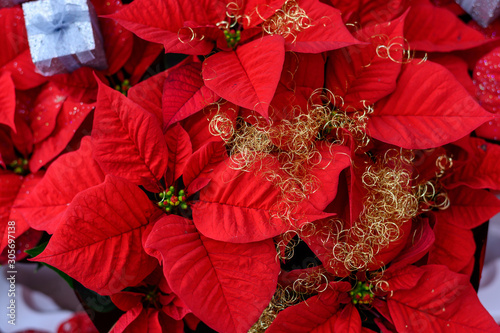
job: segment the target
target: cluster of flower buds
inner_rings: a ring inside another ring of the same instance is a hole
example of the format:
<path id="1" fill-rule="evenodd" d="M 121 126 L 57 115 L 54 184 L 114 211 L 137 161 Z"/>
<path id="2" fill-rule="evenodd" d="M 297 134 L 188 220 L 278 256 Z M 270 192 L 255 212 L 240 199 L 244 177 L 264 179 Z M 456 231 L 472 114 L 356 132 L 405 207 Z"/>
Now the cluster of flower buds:
<path id="1" fill-rule="evenodd" d="M 370 284 L 366 282 L 358 281 L 356 285 L 349 293 L 352 299 L 352 303 L 356 305 L 357 304 L 371 304 L 373 300 L 374 296 L 374 295 L 371 291 Z"/>
<path id="2" fill-rule="evenodd" d="M 187 209 L 188 207 L 186 200 L 185 191 L 180 189 L 176 195 L 174 186 L 170 186 L 168 191 L 164 191 L 159 194 L 161 200 L 158 204 L 158 206 L 164 209 L 167 213 L 171 213 L 173 209 L 178 206 L 182 209 Z"/>
<path id="3" fill-rule="evenodd" d="M 131 87 L 130 83 L 128 79 L 126 79 L 120 84 L 115 86 L 115 90 L 116 90 L 120 92 L 124 95 L 127 96 L 127 93 L 130 87 Z"/>
<path id="4" fill-rule="evenodd" d="M 28 161 L 27 159 L 19 158 L 18 158 L 8 165 L 11 170 L 15 173 L 20 175 L 24 175 L 28 173 L 29 172 Z"/>
<path id="5" fill-rule="evenodd" d="M 230 29 L 232 30 L 223 30 L 224 35 L 226 39 L 227 43 L 230 48 L 234 48 L 237 45 L 241 38 L 241 31 L 239 30 L 235 30 L 237 31 Z"/>

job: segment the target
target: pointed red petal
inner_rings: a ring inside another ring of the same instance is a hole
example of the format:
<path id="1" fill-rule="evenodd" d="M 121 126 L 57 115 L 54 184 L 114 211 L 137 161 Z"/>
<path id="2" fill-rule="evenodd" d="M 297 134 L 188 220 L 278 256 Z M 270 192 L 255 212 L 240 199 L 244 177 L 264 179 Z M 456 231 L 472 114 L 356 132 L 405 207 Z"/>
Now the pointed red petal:
<path id="1" fill-rule="evenodd" d="M 37 97 L 35 102 L 35 106 L 33 110 L 30 114 L 31 121 L 30 126 L 33 133 L 34 144 L 38 143 L 46 139 L 54 130 L 57 124 L 57 117 L 67 96 L 62 91 L 58 89 L 56 85 L 52 83 L 47 83 L 43 88 Z"/>
<path id="2" fill-rule="evenodd" d="M 207 58 L 203 64 L 203 78 L 206 86 L 223 98 L 237 105 L 260 113 L 264 118 L 268 119 L 268 109 L 277 87 L 283 66 L 285 53 L 284 40 L 281 36 L 267 36 L 238 47 L 236 51 L 220 52 Z"/>
<path id="3" fill-rule="evenodd" d="M 123 66 L 130 56 L 132 52 L 134 38 L 132 33 L 116 24 L 113 20 L 106 18 L 100 17 L 98 18 L 101 33 L 104 41 L 104 50 L 107 58 L 108 68 L 106 71 L 107 75 L 111 75 L 117 72 Z M 94 4 L 95 10 L 98 16 L 113 14 L 123 8 L 121 1 L 110 2 L 112 1 L 96 1 Z"/>
<path id="4" fill-rule="evenodd" d="M 472 189 L 462 186 L 448 192 L 448 194 L 451 204 L 449 208 L 445 210 L 437 212 L 436 215 L 439 221 L 445 221 L 458 227 L 466 229 L 472 229 L 482 224 L 500 212 L 500 201 L 491 193 L 489 191 Z"/>
<path id="5" fill-rule="evenodd" d="M 15 87 L 9 72 L 3 72 L 0 76 L 0 105 L 2 106 L 2 110 L 0 113 L 0 123 L 7 126 L 16 132 L 15 124 L 14 120 L 15 116 L 16 103 L 15 92 Z"/>
<path id="6" fill-rule="evenodd" d="M 7 224 L 10 220 L 15 222 L 15 232 L 13 235 L 17 238 L 27 231 L 29 227 L 24 218 L 14 206 L 19 205 L 33 189 L 43 176 L 43 171 L 36 174 L 31 174 L 25 177 L 17 175 L 9 171 L 0 170 L 0 254 L 8 243 L 8 238 L 9 230 L 12 230 L 12 225 Z"/>
<path id="7" fill-rule="evenodd" d="M 200 199 L 192 206 L 194 223 L 202 234 L 215 240 L 237 243 L 248 243 L 272 238 L 284 232 L 293 227 L 290 222 L 277 217 L 282 192 L 272 183 L 256 173 L 258 169 L 247 172 L 231 168 L 231 161 L 219 165 L 210 176 L 212 182 L 200 192 Z M 310 222 L 330 215 L 317 209 L 308 201 L 303 201 L 293 208 L 294 222 L 297 226 L 306 221 Z M 264 160 L 264 165 L 269 165 L 274 161 Z"/>
<path id="8" fill-rule="evenodd" d="M 97 107 L 94 118 L 94 127 L 92 133 L 92 138 L 95 143 L 94 156 L 104 170 L 108 173 L 122 177 L 136 184 L 143 184 L 142 178 L 147 178 L 157 182 L 162 178 L 167 167 L 168 159 L 168 151 L 160 125 L 156 117 L 118 92 L 100 83 Z"/>
<path id="9" fill-rule="evenodd" d="M 428 263 L 431 264 L 437 264 L 446 266 L 451 270 L 455 272 L 459 272 L 467 266 L 472 259 L 473 261 L 476 248 L 473 234 L 471 230 L 463 229 L 442 221 L 438 221 L 434 227 L 435 241 L 429 252 Z"/>
<path id="10" fill-rule="evenodd" d="M 405 23 L 405 36 L 408 40 L 412 49 L 431 52 L 447 52 L 457 50 L 462 50 L 481 45 L 489 41 L 483 34 L 468 26 L 464 23 L 455 15 L 446 9 L 437 7 L 429 3 L 430 4 L 419 4 L 411 6 L 410 12 Z"/>
<path id="11" fill-rule="evenodd" d="M 227 154 L 225 146 L 222 142 L 209 142 L 193 153 L 186 163 L 186 165 L 183 176 L 183 181 L 186 186 L 189 186 L 197 177 L 207 177 L 217 166 L 220 163 L 227 158 Z"/>
<path id="12" fill-rule="evenodd" d="M 199 62 L 190 62 L 183 66 L 178 67 L 170 73 L 166 79 L 163 88 L 163 95 L 162 99 L 163 111 L 163 120 L 167 127 L 188 117 L 204 108 L 206 106 L 217 101 L 220 98 L 213 92 L 205 86 L 201 74 L 202 64 Z"/>
<path id="13" fill-rule="evenodd" d="M 14 59 L 23 51 L 28 49 L 28 40 L 26 35 L 26 31 L 23 12 L 20 6 L 11 8 L 2 8 L 2 14 L 0 17 L 0 26 L 4 27 L 4 33 L 0 35 L 0 43 L 3 47 L 0 56 L 0 68 Z"/>
<path id="14" fill-rule="evenodd" d="M 412 231 L 411 238 L 412 236 L 412 242 L 395 258 L 391 264 L 391 269 L 397 269 L 416 262 L 421 259 L 424 255 L 428 253 L 429 249 L 435 241 L 435 236 L 429 224 L 428 219 L 424 219 L 416 229 Z"/>
<path id="15" fill-rule="evenodd" d="M 232 122 L 224 125 L 235 127 L 236 117 L 240 108 L 231 103 L 227 102 L 220 105 L 213 105 L 206 108 L 201 112 L 199 112 L 184 120 L 182 123 L 183 128 L 187 131 L 191 139 L 192 147 L 194 152 L 196 151 L 209 142 L 223 142 L 221 137 L 213 134 L 209 125 L 216 115 L 223 115 Z"/>
<path id="16" fill-rule="evenodd" d="M 317 333 L 338 332 L 334 329 L 340 314 L 339 312 L 338 292 L 329 289 L 321 294 L 310 298 L 306 301 L 287 308 L 278 314 L 278 315 L 266 332 L 271 333 L 301 333 L 312 332 Z"/>
<path id="17" fill-rule="evenodd" d="M 359 313 L 356 307 L 352 303 L 348 303 L 345 307 L 340 313 L 335 323 L 334 330 L 336 332 L 357 333 L 361 333 L 361 318 Z"/>
<path id="18" fill-rule="evenodd" d="M 408 149 L 422 149 L 436 147 L 460 139 L 488 120 L 493 116 L 480 107 L 477 103 L 457 81 L 452 74 L 440 65 L 428 61 L 420 64 L 412 63 L 404 66 L 395 91 L 375 105 L 375 111 L 370 117 L 368 125 L 369 133 L 376 139 Z"/>
<path id="19" fill-rule="evenodd" d="M 388 298 L 387 302 L 395 326 L 398 332 L 443 332 L 448 331 L 468 333 L 473 332 L 500 332 L 500 328 L 480 303 L 474 290 L 467 276 L 454 273 L 443 266 L 430 265 L 421 267 L 425 272 L 419 283 L 413 289 L 395 291 L 392 297 Z"/>
<path id="20" fill-rule="evenodd" d="M 155 115 L 159 123 L 163 123 L 162 108 L 162 101 L 163 87 L 165 80 L 170 74 L 169 70 L 166 70 L 151 77 L 135 85 L 129 89 L 127 95 L 132 101 L 141 106 L 147 111 Z"/>
<path id="21" fill-rule="evenodd" d="M 287 37 L 286 50 L 289 51 L 305 53 L 317 53 L 337 49 L 351 45 L 361 43 L 350 34 L 342 20 L 340 11 L 317 0 L 299 0 L 298 4 L 306 13 L 310 20 L 310 26 L 303 29 L 299 32 L 295 33 L 297 37 L 291 36 Z M 309 20 L 304 20 L 305 22 L 309 22 Z"/>
<path id="22" fill-rule="evenodd" d="M 156 74 L 149 71 L 150 67 L 153 63 L 164 50 L 162 45 L 148 42 L 138 37 L 134 36 L 134 45 L 132 53 L 126 64 L 123 67 L 127 73 L 130 73 L 130 83 L 133 85 L 137 84 L 146 73 L 152 75 Z"/>
<path id="23" fill-rule="evenodd" d="M 311 174 L 317 178 L 321 187 L 309 196 L 309 200 L 315 208 L 321 211 L 325 209 L 335 198 L 337 194 L 340 173 L 346 168 L 351 165 L 350 150 L 344 146 L 335 146 L 319 145 L 318 149 L 321 156 L 321 162 L 311 170 Z"/>
<path id="24" fill-rule="evenodd" d="M 143 39 L 157 43 L 163 44 L 165 48 L 165 52 L 172 53 L 178 53 L 198 55 L 204 55 L 209 53 L 214 46 L 213 42 L 208 38 L 201 38 L 202 36 L 194 36 L 191 29 L 184 28 L 187 22 L 193 22 L 196 26 L 211 25 L 213 30 L 219 30 L 215 27 L 215 23 L 224 20 L 226 8 L 224 3 L 219 1 L 216 2 L 205 0 L 195 2 L 185 1 L 139 0 L 131 3 L 115 14 L 108 16 L 116 21 L 124 27 Z"/>
<path id="25" fill-rule="evenodd" d="M 101 169 L 93 158 L 90 138 L 87 137 L 82 140 L 80 149 L 61 156 L 55 162 L 51 164 L 44 177 L 30 194 L 26 200 L 17 208 L 26 219 L 29 225 L 33 228 L 46 231 L 52 235 L 58 226 L 64 213 L 73 199 L 78 193 L 103 182 L 105 177 Z"/>
<path id="26" fill-rule="evenodd" d="M 328 61 L 327 73 L 332 74 L 326 76 L 326 87 L 332 92 L 341 96 L 346 106 L 362 109 L 364 105 L 371 105 L 395 90 L 396 86 L 396 80 L 401 70 L 401 63 L 397 62 L 403 60 L 402 48 L 391 47 L 399 42 L 404 43 L 402 38 L 405 15 L 393 21 L 366 28 L 356 34 L 371 44 L 366 45 L 353 46 L 332 52 Z"/>
<path id="27" fill-rule="evenodd" d="M 165 137 L 169 153 L 168 156 L 168 166 L 165 179 L 168 185 L 172 184 L 176 180 L 183 174 L 185 166 L 192 153 L 192 147 L 188 133 L 184 130 L 180 124 L 177 124 L 166 132 Z"/>
<path id="28" fill-rule="evenodd" d="M 143 308 L 142 304 L 138 304 L 138 305 L 124 313 L 113 326 L 109 333 L 121 333 L 125 332 L 130 333 L 135 333 L 144 332 L 144 330 L 147 326 L 147 320 L 146 315 L 145 317 L 146 312 Z"/>
<path id="29" fill-rule="evenodd" d="M 32 61 L 31 56 L 29 50 L 25 50 L 12 60 L 3 67 L 3 70 L 11 72 L 12 79 L 17 89 L 25 90 L 33 88 L 38 86 L 42 84 L 48 80 L 47 77 L 41 75 L 36 72 L 36 68 Z"/>
<path id="30" fill-rule="evenodd" d="M 418 267 L 414 266 L 405 266 L 401 268 L 396 268 L 391 266 L 387 271 L 387 275 L 385 279 L 388 283 L 387 287 L 384 287 L 384 290 L 389 291 L 403 290 L 410 289 L 416 286 L 421 278 L 425 271 Z"/>
<path id="31" fill-rule="evenodd" d="M 64 222 L 59 227 L 52 237 L 46 249 L 33 260 L 44 262 L 59 269 L 74 278 L 88 288 L 97 292 L 102 295 L 109 295 L 120 291 L 126 287 L 136 285 L 152 272 L 157 265 L 157 261 L 145 253 L 142 247 L 142 235 L 152 215 L 158 212 L 145 194 L 135 185 L 112 176 L 107 176 L 105 182 L 79 193 L 73 200 L 63 218 Z"/>
<path id="32" fill-rule="evenodd" d="M 275 290 L 280 266 L 275 261 L 276 252 L 272 240 L 248 244 L 230 244 L 212 240 L 198 233 L 191 221 L 175 215 L 170 215 L 162 218 L 154 225 L 144 248 L 159 252 L 162 258 L 165 276 L 171 288 L 201 320 L 214 329 L 220 332 L 246 332 L 255 323 L 270 300 Z"/>
<path id="33" fill-rule="evenodd" d="M 76 131 L 84 121 L 89 114 L 94 108 L 94 104 L 85 104 L 71 100 L 66 100 L 63 105 L 62 109 L 57 116 L 55 129 L 48 138 L 36 144 L 35 145 L 33 154 L 30 159 L 29 166 L 31 172 L 36 172 L 43 166 L 52 160 L 64 150 L 70 142 Z"/>

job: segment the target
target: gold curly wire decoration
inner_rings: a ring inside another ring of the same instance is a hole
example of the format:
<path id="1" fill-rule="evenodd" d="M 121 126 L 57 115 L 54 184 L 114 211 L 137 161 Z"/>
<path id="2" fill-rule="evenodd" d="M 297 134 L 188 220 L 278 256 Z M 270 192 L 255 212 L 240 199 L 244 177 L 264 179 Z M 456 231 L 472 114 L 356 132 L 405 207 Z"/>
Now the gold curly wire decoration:
<path id="1" fill-rule="evenodd" d="M 412 175 L 409 167 L 413 158 L 412 152 L 392 149 L 387 151 L 381 160 L 367 167 L 362 176 L 362 181 L 367 191 L 367 195 L 363 200 L 363 209 L 357 221 L 349 228 L 345 228 L 343 220 L 331 219 L 328 224 L 321 227 L 315 234 L 322 244 L 330 253 L 328 259 L 322 263 L 334 271 L 341 265 L 348 271 L 365 270 L 369 264 L 374 263 L 375 257 L 380 251 L 401 237 L 400 227 L 418 214 L 419 201 L 412 185 Z"/>
<path id="2" fill-rule="evenodd" d="M 282 8 L 277 10 L 274 15 L 269 18 L 262 23 L 262 30 L 269 35 L 280 35 L 286 38 L 292 36 L 292 43 L 296 42 L 297 34 L 300 32 L 313 26 L 311 18 L 307 14 L 299 5 L 296 0 L 286 0 Z"/>
<path id="3" fill-rule="evenodd" d="M 378 37 L 379 43 L 375 50 L 377 56 L 382 59 L 388 59 L 396 63 L 401 64 L 406 64 L 411 62 L 414 58 L 415 54 L 414 50 L 410 48 L 408 40 L 402 36 L 398 36 L 390 38 L 386 35 L 375 35 L 370 37 L 373 39 Z M 396 51 L 397 56 L 393 55 Z"/>
<path id="4" fill-rule="evenodd" d="M 420 205 L 420 210 L 423 212 L 434 210 L 436 209 L 441 210 L 446 210 L 451 204 L 447 193 L 440 181 L 446 171 L 453 167 L 453 161 L 452 157 L 445 155 L 441 155 L 436 160 L 436 170 L 434 179 L 429 180 L 416 186 L 415 189 Z"/>
<path id="5" fill-rule="evenodd" d="M 177 37 L 180 43 L 185 44 L 189 44 L 196 40 L 196 41 L 200 41 L 204 40 L 205 36 L 204 35 L 198 36 L 196 32 L 190 27 L 181 27 L 177 32 Z M 187 35 L 183 34 L 182 32 L 186 30 L 188 30 L 188 31 Z M 182 36 L 187 36 L 187 39 L 183 39 Z"/>

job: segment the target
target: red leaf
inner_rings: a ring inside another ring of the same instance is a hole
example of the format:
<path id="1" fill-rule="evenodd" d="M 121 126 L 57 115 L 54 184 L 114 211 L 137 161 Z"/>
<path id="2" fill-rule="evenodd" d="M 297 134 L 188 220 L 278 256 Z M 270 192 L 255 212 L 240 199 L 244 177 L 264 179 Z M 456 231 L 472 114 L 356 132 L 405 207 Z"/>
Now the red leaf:
<path id="1" fill-rule="evenodd" d="M 283 6 L 285 0 L 245 0 L 240 4 L 241 8 L 240 13 L 243 13 L 248 16 L 248 20 L 246 16 L 242 23 L 244 28 L 254 27 L 260 24 L 263 20 L 268 18 L 274 14 L 278 10 Z"/>
<path id="2" fill-rule="evenodd" d="M 232 244 L 215 241 L 204 236 L 197 231 L 191 221 L 175 215 L 170 215 L 162 218 L 154 226 L 145 244 L 145 248 L 161 253 L 165 276 L 173 292 L 179 296 L 193 312 L 198 317 L 209 326 L 220 332 L 246 332 L 255 323 L 270 300 L 275 290 L 280 266 L 275 261 L 276 252 L 272 240 L 248 244 Z"/>
<path id="3" fill-rule="evenodd" d="M 132 52 L 134 38 L 132 33 L 116 24 L 113 20 L 100 17 L 98 18 L 101 33 L 103 38 L 103 44 L 108 64 L 107 75 L 111 75 L 117 72 L 123 66 L 130 56 Z M 114 13 L 121 9 L 122 5 L 121 1 L 109 2 L 102 2 L 96 1 L 95 9 L 98 16 L 107 15 Z"/>
<path id="4" fill-rule="evenodd" d="M 114 177 L 108 175 L 103 183 L 79 193 L 73 200 L 63 218 L 63 222 L 55 232 L 45 250 L 33 260 L 44 262 L 59 269 L 101 295 L 109 295 L 120 291 L 126 287 L 136 285 L 152 272 L 157 264 L 156 260 L 146 254 L 142 248 L 142 235 L 146 228 L 151 217 L 158 211 L 147 197 L 137 186 Z"/>
<path id="5" fill-rule="evenodd" d="M 11 209 L 24 182 L 24 177 L 18 175 L 11 172 L 0 169 L 0 237 L 0 253 L 8 242 L 7 237 L 7 227 L 10 220 Z M 17 234 L 20 235 L 21 233 Z"/>
<path id="6" fill-rule="evenodd" d="M 379 0 L 363 0 L 358 3 L 359 9 L 359 24 L 363 27 L 376 25 L 385 23 L 393 20 L 402 15 L 408 8 L 410 4 L 407 0 L 392 0 L 389 4 L 387 1 Z M 340 0 L 335 0 L 335 2 L 343 2 Z M 353 20 L 351 19 L 348 21 L 353 22 Z"/>
<path id="7" fill-rule="evenodd" d="M 42 84 L 48 80 L 47 78 L 37 73 L 35 65 L 33 64 L 29 50 L 25 50 L 12 60 L 4 66 L 2 70 L 8 71 L 11 73 L 13 82 L 17 89 L 25 90 L 33 88 Z"/>
<path id="8" fill-rule="evenodd" d="M 441 65 L 450 71 L 455 77 L 463 86 L 471 96 L 476 96 L 476 89 L 473 82 L 471 77 L 468 71 L 468 66 L 465 60 L 457 56 L 446 53 L 436 53 L 438 54 L 433 54 L 430 60 Z M 487 110 L 491 112 L 493 110 L 487 109 L 483 103 L 479 102 L 479 104 Z"/>
<path id="9" fill-rule="evenodd" d="M 32 106 L 25 105 L 29 107 L 24 108 L 25 104 L 21 107 L 18 106 L 16 111 L 15 120 L 15 125 L 17 133 L 10 132 L 10 138 L 15 148 L 20 154 L 26 158 L 32 153 L 33 147 L 33 136 L 30 128 L 28 124 L 29 122 L 29 117 L 26 117 L 25 111 L 32 112 Z M 17 99 L 16 103 L 20 104 L 23 102 L 19 103 L 20 99 Z M 18 90 L 16 95 L 20 95 Z"/>
<path id="10" fill-rule="evenodd" d="M 311 169 L 311 174 L 319 179 L 320 186 L 319 190 L 309 195 L 309 200 L 315 208 L 321 211 L 325 209 L 335 198 L 337 194 L 340 173 L 347 167 L 351 165 L 350 150 L 344 146 L 335 146 L 319 145 L 318 149 L 321 156 L 321 160 L 318 165 Z"/>
<path id="11" fill-rule="evenodd" d="M 226 159 L 227 155 L 225 145 L 221 142 L 209 142 L 192 154 L 186 163 L 183 176 L 183 181 L 186 186 L 189 186 L 196 178 L 209 176 L 216 166 Z"/>
<path id="12" fill-rule="evenodd" d="M 303 201 L 294 208 L 292 214 L 295 226 L 290 222 L 278 217 L 281 191 L 269 181 L 258 175 L 258 167 L 249 172 L 238 170 L 231 168 L 232 161 L 219 165 L 210 176 L 211 183 L 200 192 L 200 198 L 192 207 L 194 223 L 199 231 L 206 236 L 221 241 L 236 243 L 245 243 L 259 241 L 271 238 L 305 222 L 327 217 L 333 214 L 328 214 L 316 209 L 309 201 Z M 262 165 L 270 165 L 274 161 L 264 160 Z"/>
<path id="13" fill-rule="evenodd" d="M 498 168 L 498 161 L 500 158 L 500 146 L 496 144 L 492 144 L 478 138 L 470 137 L 454 144 L 465 146 L 462 148 L 469 150 L 463 160 L 467 162 L 456 168 L 447 180 L 447 186 L 453 188 L 461 185 L 465 185 L 471 188 L 478 189 L 483 189 L 500 190 L 500 168 Z"/>
<path id="14" fill-rule="evenodd" d="M 456 80 L 451 73 L 439 65 L 428 61 L 420 64 L 408 64 L 404 66 L 395 91 L 375 105 L 375 111 L 370 117 L 368 124 L 369 133 L 376 139 L 401 147 L 411 149 L 420 149 L 431 148 L 446 144 L 464 137 L 480 125 L 493 118 L 490 114 L 480 107 L 461 85 Z"/>
<path id="15" fill-rule="evenodd" d="M 127 63 L 123 67 L 127 73 L 130 73 L 130 81 L 132 85 L 133 85 L 140 81 L 145 73 L 152 75 L 154 74 L 148 71 L 149 68 L 157 58 L 164 50 L 162 45 L 148 42 L 135 36 L 134 37 L 134 45 L 132 54 Z"/>
<path id="16" fill-rule="evenodd" d="M 103 74 L 96 72 L 90 67 L 82 67 L 70 73 L 58 74 L 50 77 L 51 82 L 55 83 L 58 88 L 63 92 L 65 96 L 69 96 L 73 100 L 89 104 L 94 103 L 96 100 L 98 89 L 98 84 L 96 76 L 102 80 L 107 81 Z"/>
<path id="17" fill-rule="evenodd" d="M 457 50 L 462 50 L 481 45 L 489 41 L 484 35 L 462 22 L 458 17 L 446 9 L 437 7 L 430 4 L 418 4 L 411 7 L 410 12 L 405 23 L 405 36 L 409 41 L 411 48 L 422 51 L 435 52 L 447 52 Z"/>
<path id="18" fill-rule="evenodd" d="M 418 267 L 414 266 L 405 266 L 401 268 L 397 268 L 392 266 L 386 271 L 387 275 L 383 275 L 385 280 L 389 285 L 382 287 L 387 291 L 405 290 L 410 289 L 416 286 L 419 282 L 421 278 L 424 273 L 424 271 Z"/>
<path id="19" fill-rule="evenodd" d="M 8 221 L 15 221 L 15 232 L 14 236 L 18 238 L 29 229 L 29 226 L 16 207 L 25 200 L 27 196 L 33 189 L 43 176 L 43 172 L 39 172 L 36 174 L 30 174 L 24 177 L 14 174 L 6 170 L 4 174 L 0 173 L 0 183 L 5 190 L 0 190 L 0 253 L 8 243 Z"/>
<path id="20" fill-rule="evenodd" d="M 138 304 L 138 305 L 123 314 L 113 326 L 109 333 L 121 333 L 126 332 L 135 333 L 144 332 L 145 327 L 147 327 L 147 319 L 145 315 L 146 311 L 143 308 L 142 304 Z"/>
<path id="21" fill-rule="evenodd" d="M 417 228 L 413 231 L 411 235 L 412 239 L 411 243 L 407 244 L 407 248 L 402 251 L 393 261 L 391 264 L 391 270 L 394 270 L 416 262 L 421 259 L 424 255 L 428 253 L 429 248 L 431 247 L 435 240 L 435 236 L 429 224 L 428 219 L 424 219 Z"/>
<path id="22" fill-rule="evenodd" d="M 356 307 L 352 303 L 348 303 L 345 307 L 340 313 L 335 323 L 334 328 L 334 332 L 359 333 L 361 333 L 361 318 L 359 313 Z"/>
<path id="23" fill-rule="evenodd" d="M 194 153 L 204 145 L 210 142 L 223 142 L 220 136 L 212 134 L 209 125 L 216 115 L 223 115 L 232 122 L 228 124 L 223 124 L 226 126 L 230 126 L 234 127 L 236 122 L 236 118 L 239 108 L 231 103 L 227 102 L 221 105 L 213 105 L 206 108 L 201 112 L 197 113 L 183 121 L 182 126 L 188 133 L 191 139 L 192 148 Z"/>
<path id="24" fill-rule="evenodd" d="M 122 177 L 136 184 L 143 184 L 142 178 L 147 178 L 158 181 L 162 178 L 167 167 L 168 159 L 168 151 L 160 125 L 154 116 L 116 91 L 100 83 L 97 106 L 94 118 L 94 127 L 92 133 L 92 137 L 95 142 L 94 156 L 104 170 L 108 173 Z"/>
<path id="25" fill-rule="evenodd" d="M 324 54 L 306 54 L 296 53 L 285 53 L 284 71 L 282 72 L 280 82 L 291 91 L 295 92 L 297 87 L 308 87 L 314 90 L 324 87 L 324 81 L 325 77 L 324 73 L 325 59 L 326 58 Z"/>
<path id="26" fill-rule="evenodd" d="M 269 328 L 266 332 L 271 333 L 291 333 L 289 332 L 300 333 L 313 332 L 318 333 L 337 332 L 334 328 L 340 315 L 339 310 L 340 305 L 338 301 L 339 293 L 328 288 L 325 292 L 307 299 L 307 301 L 291 306 L 280 312 Z"/>
<path id="27" fill-rule="evenodd" d="M 18 7 L 8 8 L 2 8 L 2 14 L 0 17 L 0 26 L 2 26 L 4 31 L 0 36 L 0 43 L 3 47 L 0 56 L 0 68 L 14 59 L 23 51 L 28 49 L 28 42 L 22 8 Z"/>
<path id="28" fill-rule="evenodd" d="M 268 109 L 279 82 L 284 62 L 284 39 L 280 36 L 266 36 L 238 47 L 235 51 L 220 52 L 207 58 L 203 64 L 202 74 L 206 86 L 223 98 L 237 105 L 260 113 L 264 118 L 268 119 Z"/>
<path id="29" fill-rule="evenodd" d="M 30 226 L 38 230 L 44 230 L 53 235 L 58 226 L 64 213 L 73 199 L 78 193 L 103 182 L 105 177 L 101 169 L 92 156 L 91 138 L 87 137 L 82 140 L 80 150 L 64 154 L 51 164 L 44 177 L 38 184 L 25 201 L 17 208 L 25 218 Z"/>
<path id="30" fill-rule="evenodd" d="M 208 105 L 217 101 L 219 97 L 204 85 L 201 75 L 202 66 L 200 62 L 190 62 L 171 71 L 170 75 L 166 79 L 163 88 L 163 95 L 162 99 L 163 111 L 163 118 L 165 126 L 170 126 L 175 123 L 182 120 L 199 111 Z"/>
<path id="31" fill-rule="evenodd" d="M 288 51 L 306 53 L 317 53 L 340 48 L 359 43 L 349 32 L 342 20 L 341 14 L 339 10 L 318 1 L 303 0 L 299 0 L 298 4 L 306 13 L 310 20 L 311 25 L 296 33 L 295 40 L 293 35 L 287 37 L 286 50 Z M 309 20 L 305 20 L 307 23 Z"/>
<path id="32" fill-rule="evenodd" d="M 429 252 L 428 263 L 431 264 L 437 264 L 446 266 L 451 270 L 455 272 L 459 272 L 468 265 L 468 264 L 472 258 L 473 260 L 476 247 L 473 234 L 471 230 L 463 229 L 455 226 L 444 221 L 438 220 L 434 227 L 435 241 Z"/>
<path id="33" fill-rule="evenodd" d="M 448 191 L 448 194 L 451 204 L 449 208 L 435 213 L 439 221 L 444 221 L 458 227 L 465 229 L 472 229 L 482 224 L 500 212 L 500 200 L 497 199 L 495 195 L 485 190 L 477 190 L 461 186 L 461 187 Z"/>
<path id="34" fill-rule="evenodd" d="M 16 132 L 15 124 L 14 120 L 15 116 L 16 103 L 15 92 L 15 88 L 11 78 L 10 73 L 4 71 L 0 76 L 0 105 L 2 105 L 2 110 L 0 113 L 0 123 L 7 126 Z"/>
<path id="35" fill-rule="evenodd" d="M 57 117 L 55 129 L 51 135 L 46 139 L 36 144 L 35 143 L 34 151 L 29 162 L 30 172 L 36 172 L 62 152 L 70 142 L 76 131 L 84 121 L 90 112 L 94 109 L 94 105 L 83 104 L 83 103 L 70 100 L 66 100 L 63 105 L 62 109 L 59 113 Z"/>
<path id="36" fill-rule="evenodd" d="M 328 62 L 327 73 L 334 74 L 326 76 L 326 87 L 334 93 L 342 97 L 346 107 L 363 108 L 363 100 L 366 106 L 372 104 L 394 91 L 396 87 L 396 80 L 401 70 L 401 63 L 395 61 L 402 61 L 403 55 L 402 48 L 392 46 L 398 43 L 404 43 L 402 36 L 405 14 L 399 18 L 393 21 L 363 29 L 356 34 L 364 40 L 369 41 L 369 45 L 356 45 L 332 52 Z"/>
<path id="37" fill-rule="evenodd" d="M 192 34 L 192 29 L 184 28 L 188 22 L 198 26 L 212 26 L 214 31 L 219 29 L 214 26 L 217 22 L 224 20 L 226 11 L 225 3 L 219 1 L 215 2 L 206 0 L 194 2 L 177 0 L 173 1 L 151 0 L 138 0 L 128 5 L 118 12 L 112 15 L 108 16 L 116 21 L 124 27 L 143 39 L 157 43 L 163 44 L 167 53 L 179 53 L 197 55 L 204 55 L 210 53 L 214 46 L 213 41 L 209 38 L 202 38 Z"/>
<path id="38" fill-rule="evenodd" d="M 448 331 L 469 333 L 474 332 L 499 332 L 500 329 L 493 319 L 479 302 L 476 293 L 471 285 L 467 276 L 451 272 L 445 266 L 429 265 L 421 267 L 425 272 L 419 283 L 413 289 L 395 291 L 392 297 L 388 298 L 387 302 L 395 326 L 398 332 L 443 332 Z"/>
<path id="39" fill-rule="evenodd" d="M 68 96 L 51 83 L 45 85 L 36 99 L 34 108 L 30 115 L 31 121 L 30 126 L 33 133 L 34 144 L 38 143 L 46 139 L 55 130 L 57 123 L 57 118 L 63 104 L 67 97 Z"/>
<path id="40" fill-rule="evenodd" d="M 162 108 L 162 98 L 163 86 L 166 78 L 170 75 L 170 70 L 165 70 L 137 84 L 129 89 L 127 95 L 132 101 L 141 106 L 146 110 L 156 116 L 159 123 L 163 123 Z"/>
<path id="41" fill-rule="evenodd" d="M 162 125 L 162 129 L 165 125 L 163 122 L 162 99 L 165 81 L 171 76 L 171 73 L 176 71 L 178 67 L 181 67 L 194 60 L 188 57 L 188 58 L 182 61 L 178 64 L 147 79 L 131 87 L 128 91 L 127 96 L 134 102 L 142 106 L 146 110 L 154 114 Z"/>
<path id="42" fill-rule="evenodd" d="M 168 166 L 165 178 L 167 185 L 171 184 L 183 174 L 185 166 L 192 153 L 192 149 L 190 139 L 188 133 L 184 130 L 180 124 L 176 124 L 175 126 L 168 130 L 165 135 L 165 139 L 168 149 Z"/>

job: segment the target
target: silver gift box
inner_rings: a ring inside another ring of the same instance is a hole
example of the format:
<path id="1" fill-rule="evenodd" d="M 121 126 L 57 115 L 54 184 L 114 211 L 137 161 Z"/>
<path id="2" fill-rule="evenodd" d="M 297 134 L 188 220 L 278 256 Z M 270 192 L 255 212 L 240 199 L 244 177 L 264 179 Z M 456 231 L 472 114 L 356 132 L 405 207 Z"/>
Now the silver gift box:
<path id="1" fill-rule="evenodd" d="M 40 0 L 22 4 L 26 26 L 30 51 L 32 60 L 40 74 L 47 76 L 71 72 L 81 67 L 86 66 L 101 70 L 107 68 L 106 58 L 104 53 L 102 37 L 98 25 L 97 17 L 93 5 L 86 0 Z"/>
<path id="2" fill-rule="evenodd" d="M 485 28 L 492 22 L 500 15 L 500 0 L 456 0 L 457 3 L 480 25 Z"/>

